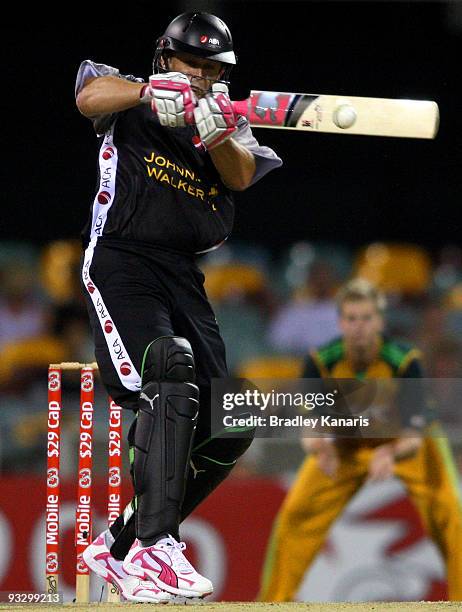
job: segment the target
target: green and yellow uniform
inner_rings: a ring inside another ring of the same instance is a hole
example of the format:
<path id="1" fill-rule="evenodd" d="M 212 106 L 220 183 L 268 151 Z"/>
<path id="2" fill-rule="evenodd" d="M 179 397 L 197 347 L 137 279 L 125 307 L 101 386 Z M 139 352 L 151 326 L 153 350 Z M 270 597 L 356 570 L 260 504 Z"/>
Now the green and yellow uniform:
<path id="1" fill-rule="evenodd" d="M 312 454 L 306 458 L 276 518 L 265 561 L 260 597 L 261 601 L 293 601 L 305 573 L 323 545 L 330 527 L 367 478 L 369 465 L 376 445 L 385 443 L 383 439 L 339 440 L 335 441 L 339 458 L 339 467 L 334 477 L 328 476 L 320 469 L 316 455 Z M 394 473 L 403 483 L 417 508 L 428 533 L 439 549 L 446 564 L 449 600 L 462 600 L 462 516 L 456 472 L 449 445 L 434 419 L 425 426 L 422 444 L 415 455 L 396 461 Z M 347 356 L 343 339 L 338 339 L 312 353 L 306 360 L 303 374 L 304 378 L 354 378 L 361 379 L 421 377 L 420 355 L 417 350 L 383 337 L 376 359 L 362 372 L 356 372 Z"/>

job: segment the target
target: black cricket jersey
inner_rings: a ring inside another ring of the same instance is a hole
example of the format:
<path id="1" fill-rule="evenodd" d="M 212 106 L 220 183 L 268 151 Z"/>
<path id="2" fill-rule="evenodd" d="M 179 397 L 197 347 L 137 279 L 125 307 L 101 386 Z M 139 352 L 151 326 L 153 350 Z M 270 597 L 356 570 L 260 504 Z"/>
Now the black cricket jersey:
<path id="1" fill-rule="evenodd" d="M 163 127 L 149 105 L 140 105 L 107 117 L 95 118 L 94 125 L 100 136 L 97 188 L 89 219 L 83 231 L 84 247 L 99 240 L 126 239 L 130 242 L 175 249 L 190 254 L 205 252 L 221 244 L 231 233 L 234 217 L 233 193 L 223 183 L 209 155 L 198 138 L 194 127 L 176 128 Z M 271 149 L 260 146 L 253 136 L 246 120 L 240 117 L 234 138 L 252 151 L 256 159 L 257 169 L 253 182 L 283 163 Z M 120 75 L 117 69 L 87 60 L 82 64 L 77 78 L 76 93 L 82 88 L 89 76 Z M 120 77 L 138 81 L 133 76 Z"/>
<path id="2" fill-rule="evenodd" d="M 98 174 L 98 187 L 91 216 L 84 231 L 84 240 L 87 244 L 93 235 L 123 238 L 150 243 L 158 246 L 173 247 L 191 253 L 207 250 L 225 240 L 231 231 L 234 217 L 234 203 L 231 191 L 224 186 L 208 154 L 201 153 L 192 142 L 195 132 L 192 127 L 180 128 L 167 128 L 160 125 L 156 116 L 148 105 L 141 105 L 118 114 L 110 128 L 101 139 Z"/>

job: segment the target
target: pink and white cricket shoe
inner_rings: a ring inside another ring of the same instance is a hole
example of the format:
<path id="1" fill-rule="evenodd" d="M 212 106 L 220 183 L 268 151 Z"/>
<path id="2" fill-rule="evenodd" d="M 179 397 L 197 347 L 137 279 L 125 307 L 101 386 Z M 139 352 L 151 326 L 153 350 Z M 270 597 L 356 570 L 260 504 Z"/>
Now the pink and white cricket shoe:
<path id="1" fill-rule="evenodd" d="M 185 542 L 177 542 L 173 537 L 169 536 L 158 541 L 155 545 L 143 548 L 138 540 L 129 552 L 123 563 L 123 567 L 126 573 L 144 580 L 151 580 L 162 590 L 177 595 L 190 598 L 195 597 L 203 598 L 213 592 L 213 587 L 211 581 L 199 574 L 185 557 L 183 553 L 186 547 Z"/>
<path id="2" fill-rule="evenodd" d="M 83 559 L 90 569 L 97 574 L 116 587 L 124 598 L 130 601 L 136 602 L 159 603 L 167 603 L 175 599 L 173 596 L 159 588 L 150 580 L 144 581 L 139 578 L 132 575 L 128 575 L 123 568 L 123 562 L 116 559 L 111 555 L 106 540 L 107 530 L 101 534 L 87 547 L 83 553 Z"/>

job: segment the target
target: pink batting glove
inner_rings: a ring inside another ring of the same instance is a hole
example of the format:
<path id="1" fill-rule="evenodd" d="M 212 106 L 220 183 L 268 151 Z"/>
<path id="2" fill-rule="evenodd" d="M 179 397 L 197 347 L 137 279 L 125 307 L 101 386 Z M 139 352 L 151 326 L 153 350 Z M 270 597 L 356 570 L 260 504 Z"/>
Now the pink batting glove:
<path id="1" fill-rule="evenodd" d="M 197 103 L 196 98 L 191 88 L 190 81 L 184 74 L 177 72 L 168 72 L 170 73 L 152 75 L 149 80 L 150 92 L 152 97 L 151 104 L 151 108 L 158 116 L 160 125 L 175 128 L 194 124 L 194 110 Z"/>
<path id="2" fill-rule="evenodd" d="M 208 94 L 203 98 L 199 100 L 198 104 L 194 111 L 194 116 L 199 135 L 206 148 L 210 150 L 222 144 L 231 137 L 236 130 L 236 117 L 228 93 L 228 87 L 222 83 L 215 83 L 212 88 L 212 92 Z"/>

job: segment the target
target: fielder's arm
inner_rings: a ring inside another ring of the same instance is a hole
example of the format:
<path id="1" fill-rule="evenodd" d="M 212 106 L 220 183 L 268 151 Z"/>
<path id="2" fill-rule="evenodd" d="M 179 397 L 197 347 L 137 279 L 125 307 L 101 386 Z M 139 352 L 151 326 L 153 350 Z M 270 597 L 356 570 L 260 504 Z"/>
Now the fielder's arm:
<path id="1" fill-rule="evenodd" d="M 312 437 L 302 437 L 300 441 L 302 447 L 305 452 L 315 454 L 317 458 L 319 468 L 328 476 L 333 478 L 336 474 L 339 466 L 339 458 L 335 440 L 332 436 Z M 310 379 L 322 379 L 322 374 L 318 365 L 311 354 L 305 358 L 303 366 L 302 377 Z"/>
<path id="2" fill-rule="evenodd" d="M 401 379 L 415 379 L 416 383 L 411 386 L 404 380 L 398 393 L 397 402 L 400 413 L 402 428 L 398 437 L 376 448 L 369 467 L 369 476 L 371 480 L 380 480 L 391 476 L 396 462 L 409 458 L 416 454 L 421 447 L 425 428 L 429 424 L 425 409 L 426 401 L 420 380 L 423 376 L 420 355 L 417 351 L 411 351 L 398 373 Z"/>
<path id="3" fill-rule="evenodd" d="M 422 444 L 422 436 L 415 430 L 404 430 L 402 433 L 403 437 L 379 446 L 375 449 L 368 467 L 369 480 L 374 481 L 384 480 L 393 476 L 395 464 L 398 461 L 406 459 L 416 454 Z"/>

